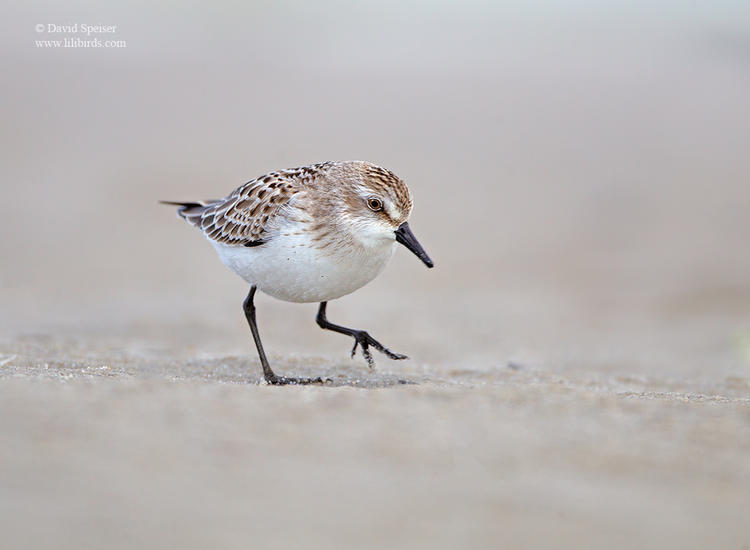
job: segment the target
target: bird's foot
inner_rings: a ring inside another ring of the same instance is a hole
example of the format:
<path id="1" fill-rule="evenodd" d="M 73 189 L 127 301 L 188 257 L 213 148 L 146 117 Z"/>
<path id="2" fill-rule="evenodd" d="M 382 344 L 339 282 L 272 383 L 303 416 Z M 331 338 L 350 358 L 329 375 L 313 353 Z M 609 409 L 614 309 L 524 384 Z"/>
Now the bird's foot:
<path id="1" fill-rule="evenodd" d="M 263 380 L 270 385 L 300 385 L 323 384 L 330 383 L 334 380 L 330 378 L 315 377 L 317 378 L 291 377 L 278 376 L 274 374 L 275 375 L 264 375 Z"/>
<path id="2" fill-rule="evenodd" d="M 351 351 L 351 357 L 354 357 L 358 346 L 361 347 L 363 356 L 367 360 L 369 368 L 373 368 L 375 363 L 369 350 L 369 346 L 371 346 L 385 355 L 394 360 L 401 360 L 409 358 L 405 355 L 393 352 L 381 344 L 367 333 L 365 330 L 357 330 L 352 335 L 356 341 Z"/>

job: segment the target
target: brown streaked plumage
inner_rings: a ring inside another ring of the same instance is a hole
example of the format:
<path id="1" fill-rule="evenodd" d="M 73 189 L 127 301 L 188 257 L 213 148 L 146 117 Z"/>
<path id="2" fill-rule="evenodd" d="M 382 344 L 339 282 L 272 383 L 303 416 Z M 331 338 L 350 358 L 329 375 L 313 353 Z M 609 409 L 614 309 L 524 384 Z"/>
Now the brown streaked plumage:
<path id="1" fill-rule="evenodd" d="M 411 196 L 405 183 L 391 171 L 364 161 L 324 162 L 325 163 L 268 173 L 239 187 L 224 199 L 199 202 L 169 203 L 180 206 L 179 215 L 201 230 L 216 249 L 223 262 L 252 285 L 243 307 L 261 360 L 265 381 L 275 384 L 323 382 L 319 379 L 302 379 L 278 377 L 271 370 L 262 347 L 255 319 L 254 296 L 257 289 L 283 300 L 295 302 L 320 302 L 317 321 L 321 328 L 349 335 L 355 339 L 354 353 L 358 346 L 372 367 L 371 346 L 393 359 L 406 359 L 404 355 L 393 353 L 364 331 L 346 328 L 328 322 L 326 315 L 327 302 L 352 292 L 372 280 L 390 260 L 396 242 L 403 244 L 414 253 L 430 268 L 434 265 L 412 233 L 407 222 L 413 206 Z"/>
<path id="2" fill-rule="evenodd" d="M 251 243 L 262 241 L 266 230 L 266 224 L 282 205 L 286 204 L 292 196 L 300 190 L 303 183 L 310 180 L 324 168 L 326 163 L 307 167 L 273 172 L 252 180 L 236 189 L 224 199 L 204 202 L 200 206 L 183 208 L 179 212 L 188 222 L 202 230 L 207 237 L 213 241 L 231 245 L 246 246 Z"/>
<path id="3" fill-rule="evenodd" d="M 332 203 L 342 197 L 339 192 L 327 199 L 321 198 L 344 180 L 366 185 L 376 192 L 388 195 L 400 206 L 401 216 L 392 221 L 398 225 L 407 219 L 412 207 L 412 200 L 407 187 L 400 178 L 390 171 L 369 163 L 358 161 L 344 162 L 328 162 L 290 169 L 272 172 L 254 179 L 239 187 L 224 199 L 184 203 L 168 203 L 184 205 L 178 213 L 191 224 L 202 230 L 210 240 L 230 245 L 247 246 L 265 239 L 269 224 L 281 207 L 285 206 L 295 195 L 303 192 L 321 195 L 313 206 L 312 215 L 319 220 L 332 210 Z M 348 211 L 356 213 L 361 207 L 361 201 L 354 193 L 343 195 Z M 323 231 L 315 236 L 317 241 L 323 240 L 329 231 Z M 326 223 L 318 223 L 311 228 L 315 231 L 324 227 Z"/>

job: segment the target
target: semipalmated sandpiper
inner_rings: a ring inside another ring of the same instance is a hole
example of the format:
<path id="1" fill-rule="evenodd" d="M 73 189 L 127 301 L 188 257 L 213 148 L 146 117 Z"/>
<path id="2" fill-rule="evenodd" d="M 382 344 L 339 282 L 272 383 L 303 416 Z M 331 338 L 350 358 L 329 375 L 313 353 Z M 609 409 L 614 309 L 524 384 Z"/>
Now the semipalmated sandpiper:
<path id="1" fill-rule="evenodd" d="M 433 263 L 411 231 L 407 222 L 412 209 L 412 199 L 406 184 L 390 171 L 365 161 L 324 162 L 326 163 L 268 173 L 241 186 L 224 199 L 198 202 L 162 202 L 179 206 L 178 215 L 202 231 L 216 249 L 222 262 L 248 282 L 251 287 L 243 306 L 259 355 L 265 381 L 271 384 L 304 384 L 325 382 L 320 378 L 297 378 L 278 376 L 271 369 L 263 349 L 257 326 L 253 299 L 257 289 L 281 300 L 301 303 L 320 302 L 316 320 L 321 328 L 352 336 L 355 342 L 351 352 L 353 357 L 359 345 L 370 367 L 374 363 L 369 348 L 373 347 L 392 359 L 406 359 L 405 355 L 392 352 L 364 331 L 333 324 L 326 317 L 327 302 L 351 293 L 374 279 L 392 258 L 396 242 L 403 244 L 431 269 Z"/>

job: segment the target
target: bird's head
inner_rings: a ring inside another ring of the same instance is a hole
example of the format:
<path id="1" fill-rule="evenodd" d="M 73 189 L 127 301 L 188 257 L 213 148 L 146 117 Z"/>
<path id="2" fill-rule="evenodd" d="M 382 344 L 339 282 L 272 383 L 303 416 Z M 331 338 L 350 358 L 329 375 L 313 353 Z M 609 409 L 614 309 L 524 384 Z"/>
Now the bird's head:
<path id="1" fill-rule="evenodd" d="M 346 183 L 344 201 L 344 215 L 348 217 L 353 236 L 364 246 L 383 246 L 397 241 L 414 253 L 430 269 L 434 264 L 411 231 L 408 221 L 412 208 L 412 199 L 409 189 L 403 181 L 390 171 L 370 163 L 362 162 L 348 163 L 345 172 Z"/>

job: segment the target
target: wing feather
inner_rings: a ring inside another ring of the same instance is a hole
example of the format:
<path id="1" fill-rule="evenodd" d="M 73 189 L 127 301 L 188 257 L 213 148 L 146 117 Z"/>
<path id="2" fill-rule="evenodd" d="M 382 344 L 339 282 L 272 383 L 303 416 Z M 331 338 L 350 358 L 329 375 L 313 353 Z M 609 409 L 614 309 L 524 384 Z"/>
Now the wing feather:
<path id="1" fill-rule="evenodd" d="M 267 240 L 270 223 L 280 210 L 300 189 L 300 185 L 281 171 L 251 181 L 238 188 L 226 198 L 205 207 L 194 224 L 198 227 L 212 240 L 226 244 L 241 246 L 256 246 Z"/>
<path id="2" fill-rule="evenodd" d="M 236 189 L 224 199 L 219 200 L 185 203 L 167 202 L 181 207 L 177 212 L 191 224 L 199 228 L 210 240 L 236 246 L 260 246 L 270 237 L 270 230 L 275 218 L 283 206 L 289 203 L 292 197 L 330 168 L 335 163 L 327 162 L 313 165 L 270 173 L 250 181 Z"/>

